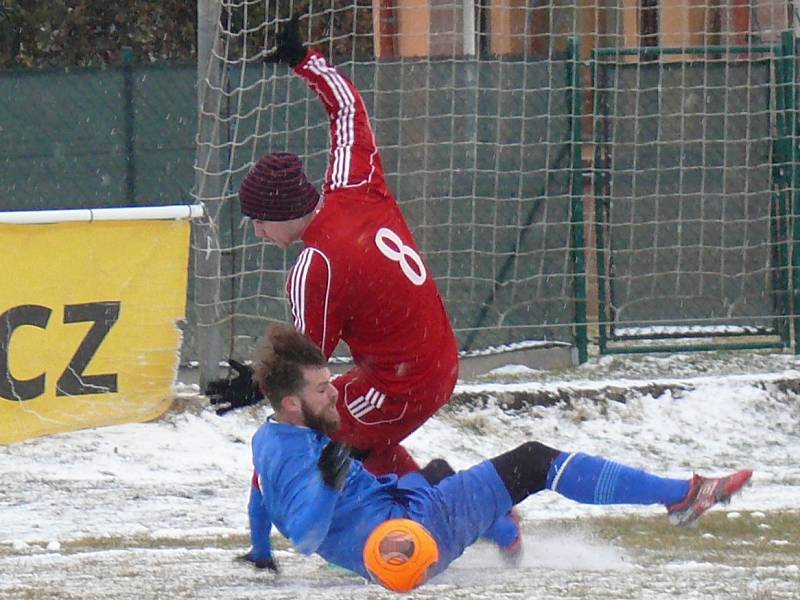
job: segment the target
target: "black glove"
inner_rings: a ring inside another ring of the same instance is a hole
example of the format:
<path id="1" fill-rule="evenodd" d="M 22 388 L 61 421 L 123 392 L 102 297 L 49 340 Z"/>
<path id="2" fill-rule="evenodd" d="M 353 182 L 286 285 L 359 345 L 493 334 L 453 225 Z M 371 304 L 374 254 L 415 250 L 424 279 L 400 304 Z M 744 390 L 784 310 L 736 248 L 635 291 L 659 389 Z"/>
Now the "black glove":
<path id="1" fill-rule="evenodd" d="M 300 16 L 297 12 L 291 19 L 279 32 L 276 37 L 276 48 L 265 57 L 265 62 L 278 63 L 286 63 L 291 67 L 295 67 L 305 58 L 307 51 L 302 42 L 299 21 Z"/>
<path id="2" fill-rule="evenodd" d="M 228 364 L 238 373 L 235 378 L 220 379 L 212 381 L 207 385 L 205 392 L 211 404 L 218 407 L 216 411 L 217 415 L 223 415 L 229 411 L 238 408 L 255 404 L 262 400 L 263 396 L 256 382 L 253 381 L 253 369 L 240 363 L 233 359 L 229 359 Z"/>
<path id="3" fill-rule="evenodd" d="M 236 557 L 237 561 L 252 563 L 254 567 L 258 569 L 268 569 L 275 573 L 279 572 L 278 566 L 273 558 L 261 559 L 255 559 L 251 550 L 246 554 Z"/>
<path id="4" fill-rule="evenodd" d="M 318 466 L 324 483 L 329 487 L 339 493 L 344 486 L 351 464 L 350 450 L 347 445 L 342 442 L 331 441 L 326 445 L 321 454 L 318 462 Z"/>

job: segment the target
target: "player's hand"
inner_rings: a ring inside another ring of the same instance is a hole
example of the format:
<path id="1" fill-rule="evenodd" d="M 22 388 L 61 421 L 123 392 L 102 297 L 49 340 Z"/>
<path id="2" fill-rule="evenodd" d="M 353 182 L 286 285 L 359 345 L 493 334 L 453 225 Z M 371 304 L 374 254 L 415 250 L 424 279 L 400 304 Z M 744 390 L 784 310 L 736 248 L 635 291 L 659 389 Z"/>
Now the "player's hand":
<path id="1" fill-rule="evenodd" d="M 276 37 L 276 47 L 264 58 L 265 62 L 278 63 L 286 63 L 291 67 L 295 67 L 305 58 L 307 51 L 302 42 L 302 39 L 300 34 L 299 13 L 295 13 L 289 22 L 281 28 Z"/>
<path id="2" fill-rule="evenodd" d="M 216 412 L 220 416 L 234 409 L 258 403 L 263 397 L 258 386 L 253 380 L 253 369 L 240 363 L 233 359 L 229 359 L 228 362 L 231 368 L 237 373 L 236 377 L 211 381 L 206 387 L 205 394 L 209 398 L 210 404 L 217 407 Z"/>
<path id="3" fill-rule="evenodd" d="M 252 549 L 248 553 L 236 557 L 236 561 L 251 563 L 256 569 L 267 569 L 275 573 L 279 572 L 278 566 L 272 557 L 258 559 L 254 557 Z"/>
<path id="4" fill-rule="evenodd" d="M 326 445 L 321 454 L 318 465 L 324 484 L 339 493 L 343 488 L 351 466 L 350 448 L 342 442 L 331 441 Z"/>

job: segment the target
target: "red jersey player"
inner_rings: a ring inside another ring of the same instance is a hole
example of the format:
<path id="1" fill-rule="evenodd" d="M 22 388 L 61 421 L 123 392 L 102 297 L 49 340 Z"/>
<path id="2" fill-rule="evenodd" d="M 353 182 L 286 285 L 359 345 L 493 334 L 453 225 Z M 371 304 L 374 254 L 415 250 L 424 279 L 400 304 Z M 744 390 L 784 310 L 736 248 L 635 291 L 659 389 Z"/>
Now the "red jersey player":
<path id="1" fill-rule="evenodd" d="M 271 60 L 289 63 L 321 99 L 330 119 L 330 160 L 321 197 L 304 175 L 301 160 L 291 153 L 275 153 L 262 157 L 243 180 L 239 192 L 242 213 L 253 220 L 256 235 L 284 248 L 301 239 L 305 247 L 288 275 L 287 292 L 295 327 L 306 334 L 329 358 L 341 339 L 349 346 L 355 367 L 333 381 L 339 393 L 337 405 L 342 428 L 332 437 L 354 448 L 368 470 L 376 474 L 395 473 L 402 475 L 420 468 L 400 443 L 449 400 L 458 375 L 457 342 L 436 284 L 418 249 L 402 213 L 384 179 L 383 168 L 365 105 L 356 87 L 318 52 L 305 50 L 300 41 L 296 18 L 282 35 Z M 250 402 L 226 396 L 224 383 L 214 382 L 209 393 L 212 403 L 226 402 L 238 406 Z M 241 375 L 249 385 L 249 372 Z"/>

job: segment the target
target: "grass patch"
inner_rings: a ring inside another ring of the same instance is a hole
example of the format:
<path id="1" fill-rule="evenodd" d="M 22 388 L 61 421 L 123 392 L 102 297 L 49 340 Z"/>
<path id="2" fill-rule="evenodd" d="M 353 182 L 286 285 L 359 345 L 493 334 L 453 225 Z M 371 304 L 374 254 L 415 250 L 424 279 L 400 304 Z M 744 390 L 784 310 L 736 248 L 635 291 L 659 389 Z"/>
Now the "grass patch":
<path id="1" fill-rule="evenodd" d="M 189 550 L 212 548 L 224 550 L 247 550 L 250 546 L 250 540 L 247 534 L 231 534 L 215 536 L 186 536 L 188 537 L 139 535 L 133 536 L 93 536 L 70 540 L 62 541 L 58 552 L 65 555 L 80 553 L 116 550 L 158 549 L 183 548 Z M 32 543 L 21 549 L 17 549 L 10 545 L 0 545 L 0 557 L 23 554 L 38 553 L 46 550 L 47 543 Z M 283 538 L 278 536 L 273 538 L 273 547 L 279 549 L 289 549 L 289 543 Z"/>
<path id="2" fill-rule="evenodd" d="M 592 536 L 616 546 L 641 554 L 650 554 L 654 560 L 682 560 L 722 562 L 733 565 L 750 566 L 756 559 L 761 566 L 795 564 L 800 561 L 800 511 L 765 512 L 737 512 L 738 518 L 730 518 L 726 512 L 712 512 L 703 516 L 696 527 L 675 527 L 663 516 L 620 516 L 596 517 L 548 523 L 548 528 L 556 530 L 590 532 Z M 250 547 L 249 536 L 244 533 L 212 536 L 152 536 L 148 535 L 88 537 L 61 542 L 59 552 L 65 554 L 110 550 L 166 548 L 244 550 Z M 0 545 L 0 557 L 46 551 L 45 542 L 18 549 L 8 545 Z M 281 536 L 272 536 L 273 548 L 288 549 L 291 544 Z"/>
<path id="3" fill-rule="evenodd" d="M 572 526 L 588 527 L 600 538 L 623 548 L 651 555 L 654 560 L 671 560 L 723 562 L 729 565 L 748 567 L 753 565 L 778 567 L 790 564 L 797 565 L 800 555 L 800 512 L 796 511 L 767 512 L 736 512 L 737 517 L 732 519 L 727 512 L 712 512 L 704 515 L 695 527 L 678 527 L 671 525 L 665 517 L 638 517 L 632 516 L 594 518 L 577 522 Z"/>

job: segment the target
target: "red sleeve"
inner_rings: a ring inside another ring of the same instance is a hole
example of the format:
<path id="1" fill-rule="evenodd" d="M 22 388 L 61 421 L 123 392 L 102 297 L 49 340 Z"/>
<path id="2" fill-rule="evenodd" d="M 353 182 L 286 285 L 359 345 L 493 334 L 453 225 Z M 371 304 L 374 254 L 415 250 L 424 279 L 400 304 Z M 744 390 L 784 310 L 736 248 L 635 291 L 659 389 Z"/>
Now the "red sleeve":
<path id="1" fill-rule="evenodd" d="M 366 184 L 376 184 L 375 179 L 383 179 L 382 168 L 374 136 L 363 100 L 358 90 L 349 79 L 333 67 L 319 52 L 310 51 L 302 62 L 295 68 L 295 72 L 306 80 L 322 101 L 328 114 L 330 122 L 330 163 L 327 171 L 324 191 L 328 192 L 342 188 L 356 187 Z"/>
<path id="2" fill-rule="evenodd" d="M 332 273 L 330 261 L 319 249 L 307 247 L 299 256 L 289 275 L 287 283 L 287 294 L 291 308 L 295 328 L 304 333 L 320 347 L 324 355 L 329 358 L 335 349 L 341 337 L 343 322 L 343 299 L 336 297 L 331 283 Z"/>

